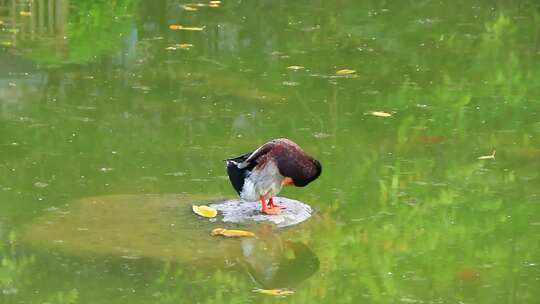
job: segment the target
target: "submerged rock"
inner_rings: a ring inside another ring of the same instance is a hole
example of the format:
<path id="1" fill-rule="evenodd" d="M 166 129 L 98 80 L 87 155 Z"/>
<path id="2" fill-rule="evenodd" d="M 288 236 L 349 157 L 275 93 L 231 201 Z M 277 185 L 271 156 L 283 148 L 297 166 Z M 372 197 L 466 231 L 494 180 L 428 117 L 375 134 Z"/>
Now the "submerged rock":
<path id="1" fill-rule="evenodd" d="M 77 255 L 100 254 L 118 256 L 127 258 L 152 257 L 164 260 L 189 261 L 196 260 L 200 263 L 215 263 L 215 259 L 222 261 L 228 258 L 239 257 L 241 250 L 237 243 L 211 237 L 210 232 L 216 228 L 234 228 L 240 226 L 257 234 L 263 221 L 273 223 L 279 227 L 290 226 L 306 220 L 311 215 L 311 208 L 300 202 L 278 197 L 277 202 L 286 204 L 288 208 L 280 215 L 265 215 L 259 212 L 260 204 L 219 199 L 220 196 L 203 196 L 175 194 L 163 194 L 161 195 L 118 195 L 84 198 L 62 207 L 48 210 L 24 229 L 21 234 L 23 240 L 33 246 L 58 250 Z M 208 204 L 219 211 L 218 217 L 209 219 L 198 216 L 191 210 L 193 205 Z"/>
<path id="2" fill-rule="evenodd" d="M 263 288 L 293 287 L 318 271 L 320 262 L 314 252 L 304 244 L 307 226 L 297 229 L 274 229 L 276 225 L 282 227 L 305 221 L 312 212 L 308 206 L 297 201 L 280 198 L 276 201 L 288 206 L 281 215 L 264 215 L 260 213 L 258 204 L 219 199 L 220 196 L 203 196 L 172 194 L 157 195 L 118 195 L 84 198 L 62 207 L 46 209 L 42 216 L 35 219 L 20 232 L 20 240 L 29 246 L 39 249 L 83 257 L 105 256 L 131 260 L 142 259 L 153 259 L 173 262 L 198 269 L 234 269 L 241 272 L 246 272 Z M 235 229 L 240 228 L 252 232 L 254 236 L 242 238 L 231 238 L 211 236 L 211 231 L 216 228 Z M 209 204 L 220 212 L 216 218 L 205 218 L 197 215 L 191 210 L 194 205 Z"/>
<path id="3" fill-rule="evenodd" d="M 27 226 L 21 234 L 22 240 L 35 247 L 51 249 L 77 255 L 95 254 L 117 256 L 130 259 L 144 257 L 157 258 L 162 260 L 181 261 L 198 260 L 202 262 L 215 258 L 211 251 L 222 250 L 224 254 L 237 255 L 232 245 L 223 242 L 212 241 L 209 232 L 215 224 L 192 213 L 192 201 L 214 201 L 219 197 L 173 194 L 161 195 L 117 195 L 83 198 L 65 206 L 47 211 Z M 193 250 L 186 250 L 186 243 L 190 245 Z"/>
<path id="4" fill-rule="evenodd" d="M 248 202 L 237 199 L 211 203 L 210 207 L 214 208 L 219 211 L 219 219 L 224 222 L 230 223 L 245 224 L 252 222 L 266 222 L 274 224 L 280 228 L 298 224 L 308 219 L 313 214 L 313 209 L 309 206 L 299 201 L 281 197 L 275 197 L 274 199 L 275 203 L 284 205 L 288 208 L 282 210 L 281 214 L 275 215 L 268 215 L 261 213 L 261 204 L 258 202 Z"/>
<path id="5" fill-rule="evenodd" d="M 310 207 L 297 201 L 278 197 L 277 202 L 288 205 L 281 215 L 264 215 L 259 212 L 260 204 L 219 199 L 219 196 L 202 196 L 171 194 L 158 195 L 118 195 L 84 198 L 62 207 L 46 209 L 43 215 L 35 219 L 20 232 L 20 240 L 29 246 L 39 249 L 83 257 L 105 256 L 133 260 L 146 258 L 173 262 L 200 269 L 234 269 L 246 273 L 264 288 L 293 287 L 315 273 L 319 267 L 318 258 L 312 250 L 304 244 L 306 234 L 301 231 L 309 230 L 309 226 L 303 225 L 297 229 L 274 229 L 276 225 L 281 227 L 293 225 L 308 219 L 312 211 Z M 252 237 L 238 238 L 228 238 L 210 235 L 211 231 L 216 228 L 237 229 L 238 227 L 253 233 Z M 209 204 L 220 212 L 216 218 L 205 218 L 197 215 L 191 210 L 194 204 Z"/>

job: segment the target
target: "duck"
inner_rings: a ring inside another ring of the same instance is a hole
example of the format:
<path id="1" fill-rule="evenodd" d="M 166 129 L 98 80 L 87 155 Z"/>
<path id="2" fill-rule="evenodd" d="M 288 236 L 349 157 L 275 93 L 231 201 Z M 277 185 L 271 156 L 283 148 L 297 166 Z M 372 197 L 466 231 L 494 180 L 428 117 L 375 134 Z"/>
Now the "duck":
<path id="1" fill-rule="evenodd" d="M 321 163 L 309 155 L 297 144 L 291 140 L 286 138 L 279 138 L 270 140 L 253 151 L 234 157 L 226 159 L 226 168 L 229 179 L 233 187 L 239 195 L 242 200 L 250 202 L 261 201 L 261 213 L 269 215 L 276 215 L 281 213 L 281 209 L 287 208 L 286 206 L 273 202 L 273 198 L 281 191 L 283 186 L 289 186 L 304 187 L 319 177 L 322 171 Z"/>

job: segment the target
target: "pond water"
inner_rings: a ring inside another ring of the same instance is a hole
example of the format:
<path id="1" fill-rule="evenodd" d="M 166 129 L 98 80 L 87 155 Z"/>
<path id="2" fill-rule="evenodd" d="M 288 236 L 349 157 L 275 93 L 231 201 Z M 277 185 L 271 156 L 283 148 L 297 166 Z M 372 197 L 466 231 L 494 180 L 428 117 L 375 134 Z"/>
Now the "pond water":
<path id="1" fill-rule="evenodd" d="M 496 1 L 469 0 L 447 1 L 217 1 L 198 4 L 172 0 L 138 1 L 0 0 L 0 294 L 1 303 L 355 303 L 534 303 L 540 296 L 540 5 L 536 0 Z M 280 195 L 306 202 L 317 210 L 316 217 L 296 227 L 277 230 L 262 225 L 249 228 L 262 235 L 256 241 L 211 239 L 193 219 L 161 211 L 148 216 L 164 198 L 175 195 L 236 198 L 225 174 L 223 159 L 243 153 L 275 137 L 289 137 L 322 162 L 323 175 L 306 188 L 286 188 Z M 82 233 L 93 226 L 105 229 L 88 243 L 47 217 L 51 214 L 70 214 L 89 226 L 68 226 Z M 111 209 L 82 212 L 78 204 L 96 197 L 111 203 Z M 295 293 L 279 298 L 253 290 L 272 287 L 285 288 Z M 60 239 L 38 230 L 29 238 L 28 233 L 41 223 L 56 230 Z M 183 231 L 168 229 L 144 230 L 170 220 Z M 147 248 L 137 254 L 126 254 L 119 248 L 128 244 Z M 113 242 L 106 228 L 128 227 Z M 132 209 L 126 197 L 150 207 Z M 160 250 L 170 243 L 175 252 Z"/>

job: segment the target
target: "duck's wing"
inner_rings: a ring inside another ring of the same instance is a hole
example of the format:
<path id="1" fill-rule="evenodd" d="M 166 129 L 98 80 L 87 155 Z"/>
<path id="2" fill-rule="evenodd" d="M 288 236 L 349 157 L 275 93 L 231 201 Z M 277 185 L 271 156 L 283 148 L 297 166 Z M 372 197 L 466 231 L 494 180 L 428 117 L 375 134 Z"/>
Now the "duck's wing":
<path id="1" fill-rule="evenodd" d="M 256 165 L 260 160 L 262 156 L 263 157 L 273 156 L 273 154 L 280 153 L 281 150 L 288 146 L 293 146 L 301 150 L 295 143 L 285 138 L 281 138 L 277 139 L 274 139 L 262 145 L 254 151 L 235 158 L 229 159 L 239 163 L 239 168 L 247 167 L 248 166 L 254 164 Z"/>
<path id="2" fill-rule="evenodd" d="M 233 157 L 226 159 L 227 162 L 233 162 L 237 164 L 242 163 L 254 152 L 252 151 L 239 156 Z"/>
<path id="3" fill-rule="evenodd" d="M 281 175 L 292 178 L 296 185 L 305 185 L 319 176 L 321 172 L 320 164 L 310 156 L 303 151 L 302 148 L 292 141 L 285 138 L 278 138 L 270 141 L 261 146 L 253 152 L 237 165 L 240 168 L 253 168 L 259 163 L 265 163 L 265 160 L 272 159 L 276 164 Z"/>
<path id="4" fill-rule="evenodd" d="M 271 141 L 261 146 L 254 151 L 250 153 L 243 155 L 244 156 L 248 155 L 247 156 L 242 162 L 238 163 L 238 167 L 241 168 L 249 167 L 253 167 L 257 164 L 257 160 L 262 157 L 270 153 L 274 147 L 275 143 Z"/>

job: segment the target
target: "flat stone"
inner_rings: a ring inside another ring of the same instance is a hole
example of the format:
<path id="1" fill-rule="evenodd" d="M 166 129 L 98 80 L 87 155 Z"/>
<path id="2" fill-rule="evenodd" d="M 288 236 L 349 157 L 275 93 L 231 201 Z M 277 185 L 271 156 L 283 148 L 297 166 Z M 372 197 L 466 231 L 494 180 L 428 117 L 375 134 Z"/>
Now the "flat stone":
<path id="1" fill-rule="evenodd" d="M 281 210 L 281 214 L 273 215 L 269 215 L 261 213 L 261 206 L 260 202 L 249 202 L 238 199 L 235 199 L 212 203 L 209 205 L 219 211 L 219 220 L 225 222 L 241 224 L 247 224 L 255 222 L 266 222 L 271 223 L 281 228 L 296 225 L 307 220 L 313 214 L 313 210 L 310 206 L 299 201 L 283 197 L 274 197 L 274 203 L 285 205 L 287 208 Z"/>

